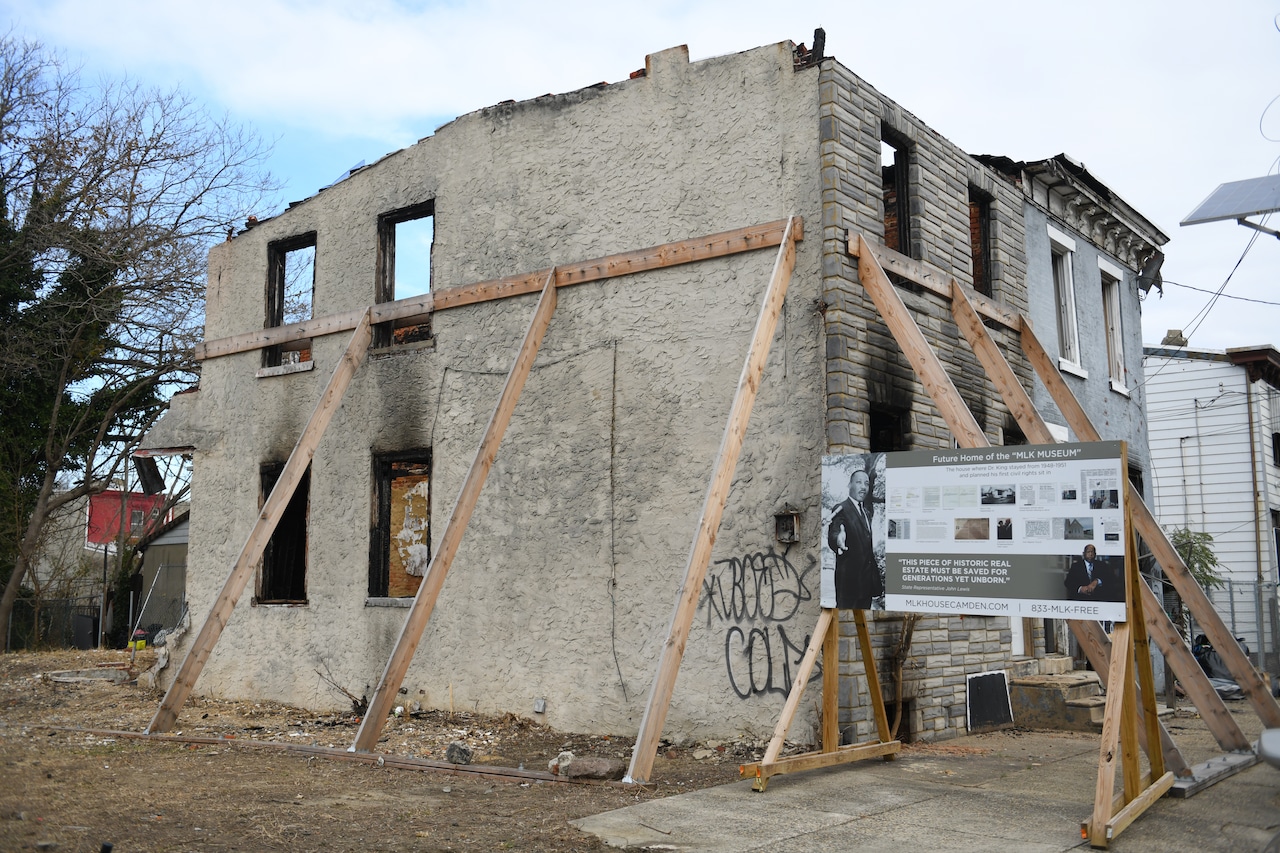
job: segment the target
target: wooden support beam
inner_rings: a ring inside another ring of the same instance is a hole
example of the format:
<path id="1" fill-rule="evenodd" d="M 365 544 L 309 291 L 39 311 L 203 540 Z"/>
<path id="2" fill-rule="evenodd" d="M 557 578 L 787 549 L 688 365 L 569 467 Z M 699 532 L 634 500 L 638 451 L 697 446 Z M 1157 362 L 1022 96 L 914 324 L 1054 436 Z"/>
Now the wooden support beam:
<path id="1" fill-rule="evenodd" d="M 840 745 L 839 712 L 839 619 L 831 619 L 824 638 L 823 651 L 823 694 L 821 728 L 821 747 L 823 752 L 832 752 L 838 749 Z"/>
<path id="2" fill-rule="evenodd" d="M 898 275 L 942 297 L 950 299 L 955 282 L 951 276 L 943 271 L 878 244 L 866 241 L 859 233 L 848 231 L 846 237 L 848 254 L 860 258 L 865 246 L 874 256 L 885 271 Z M 1020 328 L 1021 316 L 1015 309 L 967 288 L 975 310 L 984 317 L 1016 332 Z"/>
<path id="3" fill-rule="evenodd" d="M 1121 721 L 1124 716 L 1122 698 L 1124 694 L 1126 680 L 1131 680 L 1132 648 L 1130 641 L 1130 623 L 1117 623 L 1113 636 L 1113 646 L 1121 652 L 1112 656 L 1106 686 L 1108 699 L 1104 718 L 1099 757 L 1099 771 L 1096 784 L 1089 838 L 1091 845 L 1105 847 L 1105 824 L 1111 819 L 1115 780 L 1120 754 Z"/>
<path id="4" fill-rule="evenodd" d="M 962 447 L 986 447 L 989 442 L 892 284 L 865 239 L 859 234 L 858 265 L 860 281 L 921 381 Z"/>
<path id="5" fill-rule="evenodd" d="M 433 311 L 538 292 L 550 271 L 544 270 L 438 290 L 432 293 L 374 305 L 369 308 L 335 314 L 282 326 L 255 330 L 196 344 L 195 359 L 203 360 L 348 330 L 355 327 L 365 310 L 371 311 L 371 322 L 375 325 L 390 322 L 409 323 L 426 319 Z M 720 257 L 780 245 L 788 220 L 767 223 L 556 267 L 556 286 L 561 287 Z M 794 216 L 793 240 L 803 240 L 803 220 Z"/>
<path id="6" fill-rule="evenodd" d="M 872 708 L 880 742 L 890 742 L 892 738 L 883 699 L 883 693 L 879 682 L 877 670 L 864 611 L 855 609 L 854 614 L 857 637 L 869 694 L 868 700 Z"/>
<path id="7" fill-rule="evenodd" d="M 369 752 L 375 746 L 433 610 L 480 493 L 495 460 L 500 446 L 557 304 L 556 271 L 548 272 L 541 296 L 468 473 L 459 493 L 437 550 L 432 556 L 403 627 L 357 732 L 352 751 Z"/>
<path id="8" fill-rule="evenodd" d="M 319 442 L 337 409 L 358 368 L 366 356 L 372 337 L 370 312 L 365 311 L 345 351 L 259 514 L 258 518 L 210 611 L 146 731 L 150 733 L 170 731 L 230 617 L 278 523 L 313 457 Z"/>
<path id="9" fill-rule="evenodd" d="M 795 262 L 798 218 L 794 217 L 788 222 L 766 291 L 709 484 L 681 588 L 637 737 L 627 777 L 632 782 L 648 781 L 705 575 L 746 430 Z"/>
<path id="10" fill-rule="evenodd" d="M 1265 726 L 1280 727 L 1280 708 L 1210 602 L 1142 498 L 1135 495 L 1132 505 L 1133 523 L 1189 610 L 1200 625 Z M 1084 441 L 1099 440 L 1097 431 L 1029 325 L 1024 319 L 1021 337 L 1023 349 L 1073 431 Z"/>
<path id="11" fill-rule="evenodd" d="M 959 328 L 1026 436 L 1032 443 L 1053 444 L 1056 440 L 971 303 L 966 290 L 952 280 L 952 312 Z M 1245 739 L 1239 727 L 1209 683 L 1206 675 L 1191 655 L 1148 588 L 1143 583 L 1144 610 L 1151 634 L 1177 674 L 1189 688 L 1190 694 L 1224 749 L 1236 749 Z M 1107 673 L 1107 663 L 1102 658 L 1109 659 L 1109 641 L 1096 623 L 1068 622 L 1097 672 Z M 1190 772 L 1188 765 L 1162 723 L 1156 719 L 1164 763 L 1180 775 Z M 1032 340 L 1029 349 L 1043 366 L 1052 364 L 1038 341 Z M 1150 749 L 1144 726 L 1142 744 L 1144 749 Z M 1062 379 L 1054 368 L 1053 372 L 1058 380 Z M 1034 338 L 1027 325 L 1027 335 Z"/>

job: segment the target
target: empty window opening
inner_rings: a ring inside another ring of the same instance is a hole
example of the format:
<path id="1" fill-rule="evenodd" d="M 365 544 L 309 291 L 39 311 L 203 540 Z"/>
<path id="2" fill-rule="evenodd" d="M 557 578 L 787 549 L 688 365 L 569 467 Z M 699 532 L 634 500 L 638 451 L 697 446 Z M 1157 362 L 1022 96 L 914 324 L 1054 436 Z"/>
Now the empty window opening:
<path id="1" fill-rule="evenodd" d="M 909 181 L 910 152 L 907 143 L 894 135 L 888 128 L 882 128 L 881 165 L 885 236 L 884 240 L 887 247 L 905 255 L 914 256 L 911 250 L 911 233 Z"/>
<path id="2" fill-rule="evenodd" d="M 309 507 L 309 482 L 310 472 L 309 467 L 302 476 L 264 551 L 261 570 L 257 603 L 306 603 L 307 534 Z M 261 500 L 264 504 L 279 479 L 284 467 L 283 463 L 268 463 L 261 467 Z"/>
<path id="3" fill-rule="evenodd" d="M 430 516 L 430 451 L 420 450 L 377 457 L 375 461 L 375 523 L 371 543 L 369 593 L 370 597 L 413 597 L 416 593 L 431 559 Z"/>
<path id="4" fill-rule="evenodd" d="M 377 302 L 388 302 L 425 294 L 431 291 L 431 260 L 434 237 L 434 201 L 430 201 L 382 214 L 378 221 L 378 279 Z M 430 319 L 414 318 L 380 326 L 375 337 L 375 345 L 384 346 L 429 340 L 431 336 Z"/>
<path id="5" fill-rule="evenodd" d="M 1052 276 L 1057 310 L 1057 327 L 1060 358 L 1078 369 L 1080 364 L 1079 344 L 1072 264 L 1075 248 L 1075 241 L 1050 226 Z"/>
<path id="6" fill-rule="evenodd" d="M 269 244 L 265 326 L 270 328 L 310 320 L 313 315 L 316 251 L 316 232 L 306 234 Z M 265 348 L 263 352 L 263 367 L 269 367 L 311 361 L 309 340 Z"/>
<path id="7" fill-rule="evenodd" d="M 906 419 L 901 413 L 884 408 L 872 407 L 869 413 L 869 443 L 871 452 L 894 452 L 908 449 L 905 428 Z"/>
<path id="8" fill-rule="evenodd" d="M 1102 303 L 1108 362 L 1109 375 L 1112 387 L 1118 391 L 1127 390 L 1126 375 L 1126 365 L 1124 353 L 1124 339 L 1121 309 L 1121 283 L 1122 271 L 1100 261 L 1102 289 Z"/>
<path id="9" fill-rule="evenodd" d="M 1280 467 L 1280 433 L 1272 433 L 1272 446 L 1273 464 L 1278 467 Z"/>
<path id="10" fill-rule="evenodd" d="M 991 253 L 991 223 L 992 201 L 991 196 L 976 187 L 969 186 L 970 239 L 973 274 L 973 286 L 976 291 L 987 296 L 992 296 Z"/>

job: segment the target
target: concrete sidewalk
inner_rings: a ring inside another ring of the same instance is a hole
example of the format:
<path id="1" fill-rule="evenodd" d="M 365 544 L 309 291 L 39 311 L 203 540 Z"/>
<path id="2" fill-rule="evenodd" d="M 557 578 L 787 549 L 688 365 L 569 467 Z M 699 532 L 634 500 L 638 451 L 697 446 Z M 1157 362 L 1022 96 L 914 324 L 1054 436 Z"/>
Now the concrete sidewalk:
<path id="1" fill-rule="evenodd" d="M 765 793 L 755 793 L 747 781 L 651 801 L 576 821 L 575 825 L 614 846 L 641 849 L 737 853 L 741 851 L 838 851 L 849 850 L 938 851 L 1059 851 L 1089 847 L 1080 834 L 1080 822 L 1090 816 L 1097 776 L 1100 736 L 1062 732 L 1000 732 L 909 748 L 894 762 L 873 759 L 841 767 L 773 777 Z M 1280 771 L 1260 762 L 1187 799 L 1163 798 L 1112 842 L 1110 849 L 1123 853 L 1179 851 L 1261 851 L 1280 829 Z M 1190 763 L 1203 762 L 1219 752 L 1197 717 L 1167 720 L 1168 729 Z M 1232 708 L 1247 735 L 1256 739 L 1259 726 L 1250 711 Z"/>

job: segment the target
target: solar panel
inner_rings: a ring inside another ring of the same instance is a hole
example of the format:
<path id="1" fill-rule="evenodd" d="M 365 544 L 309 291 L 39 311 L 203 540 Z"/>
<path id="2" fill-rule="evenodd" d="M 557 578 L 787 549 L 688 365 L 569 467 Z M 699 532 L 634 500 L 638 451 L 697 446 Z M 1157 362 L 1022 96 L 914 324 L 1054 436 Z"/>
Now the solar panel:
<path id="1" fill-rule="evenodd" d="M 1280 210 L 1280 174 L 1222 184 L 1215 190 L 1181 222 L 1182 226 L 1231 219 L 1237 219 L 1252 215 L 1267 213 Z"/>

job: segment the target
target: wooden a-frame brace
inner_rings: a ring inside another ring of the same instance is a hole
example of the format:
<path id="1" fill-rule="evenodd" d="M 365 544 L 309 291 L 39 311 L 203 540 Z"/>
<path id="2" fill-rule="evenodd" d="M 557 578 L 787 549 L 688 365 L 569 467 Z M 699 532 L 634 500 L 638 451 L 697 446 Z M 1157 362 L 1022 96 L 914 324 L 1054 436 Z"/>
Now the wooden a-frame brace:
<path id="1" fill-rule="evenodd" d="M 1182 642 L 1137 571 L 1134 527 L 1142 534 L 1178 589 L 1198 620 L 1229 638 L 1228 632 L 1140 497 L 1131 488 L 1126 477 L 1126 519 L 1129 620 L 1114 631 L 1121 654 L 1110 656 L 1108 642 L 1095 623 L 1069 621 L 1098 672 L 1108 673 L 1108 702 L 1094 812 L 1082 829 L 1092 845 L 1103 847 L 1173 785 L 1174 773 L 1165 771 L 1166 764 L 1184 776 L 1192 773 L 1157 718 L 1148 649 L 1149 626 L 1224 750 L 1248 750 L 1248 743 Z M 1034 441 L 1050 443 L 1054 440 L 975 310 L 967 291 L 952 279 L 883 247 L 873 247 L 860 235 L 849 234 L 849 252 L 858 257 L 860 280 L 962 446 L 988 446 L 985 435 L 971 431 L 972 419 L 946 373 L 886 275 L 880 262 L 950 300 L 956 321 L 1027 436 Z M 1100 440 L 1097 432 L 1035 336 L 1025 316 L 1008 326 L 1020 332 L 1022 347 L 1077 435 L 1083 440 Z M 1234 666 L 1230 666 L 1266 726 L 1280 719 L 1280 709 L 1238 647 L 1229 642 Z M 1116 745 L 1120 747 L 1125 771 L 1122 794 L 1113 798 Z M 1135 742 L 1147 751 L 1151 771 L 1140 780 Z M 1129 672 L 1136 658 L 1138 684 Z M 989 318 L 1003 320 L 996 311 L 984 310 Z M 1158 738 L 1162 748 L 1151 749 Z"/>
<path id="2" fill-rule="evenodd" d="M 854 610 L 855 626 L 871 705 L 877 728 L 877 739 L 844 746 L 839 745 L 838 704 L 839 672 L 838 648 L 839 628 L 838 610 L 824 607 L 762 761 L 740 765 L 740 778 L 754 778 L 753 791 L 764 792 L 771 776 L 844 764 L 876 757 L 893 760 L 901 748 L 901 742 L 891 736 L 864 611 Z M 820 647 L 823 658 L 821 748 L 817 750 L 785 758 L 779 757 L 811 673 Z"/>

